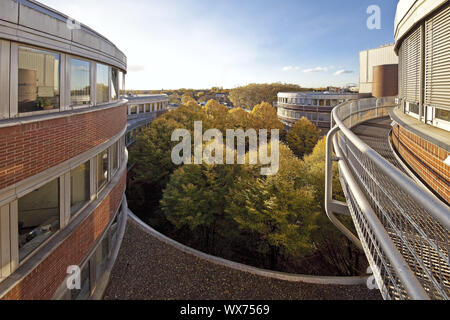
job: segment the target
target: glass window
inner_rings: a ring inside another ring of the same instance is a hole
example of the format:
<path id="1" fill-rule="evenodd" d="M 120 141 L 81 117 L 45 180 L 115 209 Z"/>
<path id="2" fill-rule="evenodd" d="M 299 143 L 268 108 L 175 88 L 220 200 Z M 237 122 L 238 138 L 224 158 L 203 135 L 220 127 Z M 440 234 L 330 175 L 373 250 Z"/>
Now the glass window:
<path id="1" fill-rule="evenodd" d="M 73 215 L 81 209 L 90 199 L 90 163 L 89 161 L 85 163 L 74 169 L 70 171 L 71 197 L 71 215 Z"/>
<path id="2" fill-rule="evenodd" d="M 118 76 L 118 69 L 114 68 L 111 68 L 111 99 L 113 100 L 117 100 L 118 94 L 118 87 L 119 83 Z"/>
<path id="3" fill-rule="evenodd" d="M 124 93 L 125 88 L 124 87 L 124 73 L 121 71 L 120 70 L 118 75 L 119 87 L 119 96 L 123 95 Z"/>
<path id="4" fill-rule="evenodd" d="M 118 168 L 118 142 L 115 142 L 112 147 L 113 167 L 113 171 L 116 171 Z"/>
<path id="5" fill-rule="evenodd" d="M 111 225 L 110 229 L 111 239 L 111 244 L 113 245 L 116 243 L 117 239 L 117 233 L 118 221 L 121 216 L 121 209 L 120 209 L 117 214 L 112 224 Z"/>
<path id="6" fill-rule="evenodd" d="M 98 155 L 97 158 L 97 175 L 98 187 L 98 191 L 106 184 L 108 177 L 108 152 L 106 149 L 105 151 Z"/>
<path id="7" fill-rule="evenodd" d="M 145 105 L 141 104 L 139 106 L 139 113 L 144 113 L 144 106 Z"/>
<path id="8" fill-rule="evenodd" d="M 439 119 L 444 120 L 450 122 L 450 111 L 448 110 L 440 109 L 436 109 L 435 113 L 435 117 Z"/>
<path id="9" fill-rule="evenodd" d="M 60 55 L 55 53 L 24 47 L 19 47 L 18 60 L 18 112 L 21 113 L 55 109 L 59 108 L 60 102 Z"/>
<path id="10" fill-rule="evenodd" d="M 145 104 L 145 112 L 150 112 L 150 104 Z"/>
<path id="11" fill-rule="evenodd" d="M 59 230 L 60 226 L 59 193 L 59 178 L 52 181 L 28 194 L 18 200 L 18 222 L 19 244 L 19 260 L 21 261 L 26 257 L 45 241 Z"/>
<path id="12" fill-rule="evenodd" d="M 89 105 L 91 102 L 90 94 L 91 92 L 90 84 L 91 86 L 90 77 L 90 62 L 76 59 L 72 58 L 71 63 L 70 102 L 71 106 L 85 105 Z"/>
<path id="13" fill-rule="evenodd" d="M 89 298 L 90 294 L 90 265 L 89 260 L 82 269 L 81 272 L 81 286 L 79 290 L 75 289 L 71 290 L 71 299 L 74 300 L 85 300 Z"/>
<path id="14" fill-rule="evenodd" d="M 419 114 L 419 104 L 413 103 L 409 103 L 409 112 L 416 113 L 414 114 Z"/>
<path id="15" fill-rule="evenodd" d="M 96 279 L 97 281 L 103 273 L 105 269 L 106 264 L 108 260 L 109 252 L 109 240 L 107 236 L 105 236 L 103 240 L 101 242 L 95 253 Z"/>
<path id="16" fill-rule="evenodd" d="M 131 105 L 130 108 L 130 114 L 137 114 L 137 106 L 135 105 Z"/>
<path id="17" fill-rule="evenodd" d="M 96 95 L 96 100 L 97 104 L 105 103 L 109 101 L 109 67 L 105 65 L 99 64 L 97 64 Z"/>

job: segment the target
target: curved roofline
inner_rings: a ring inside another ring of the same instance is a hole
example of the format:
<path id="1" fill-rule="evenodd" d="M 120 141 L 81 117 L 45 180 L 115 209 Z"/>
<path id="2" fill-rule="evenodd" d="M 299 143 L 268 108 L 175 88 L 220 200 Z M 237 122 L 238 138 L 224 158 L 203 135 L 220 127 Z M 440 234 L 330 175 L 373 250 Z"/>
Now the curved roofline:
<path id="1" fill-rule="evenodd" d="M 0 37 L 9 40 L 41 47 L 63 52 L 95 60 L 115 66 L 125 71 L 127 67 L 127 60 L 125 54 L 113 43 L 107 38 L 85 25 L 77 22 L 75 29 L 69 27 L 68 22 L 73 18 L 41 3 L 34 0 L 4 0 L 3 4 L 4 12 L 0 13 Z"/>
<path id="2" fill-rule="evenodd" d="M 425 18 L 432 14 L 433 12 L 447 3 L 447 0 L 435 0 L 431 1 L 423 0 L 400 0 L 397 5 L 397 9 L 395 19 L 394 27 L 395 49 L 397 51 L 400 43 L 405 35 L 411 30 Z"/>
<path id="3" fill-rule="evenodd" d="M 348 96 L 353 95 L 358 96 L 358 93 L 348 92 L 344 92 L 338 93 L 340 92 L 333 92 L 324 91 L 320 92 L 280 92 L 276 95 L 279 97 L 287 97 L 285 96 L 293 97 L 291 96 L 300 97 L 307 97 L 312 96 L 310 97 L 317 96 Z"/>

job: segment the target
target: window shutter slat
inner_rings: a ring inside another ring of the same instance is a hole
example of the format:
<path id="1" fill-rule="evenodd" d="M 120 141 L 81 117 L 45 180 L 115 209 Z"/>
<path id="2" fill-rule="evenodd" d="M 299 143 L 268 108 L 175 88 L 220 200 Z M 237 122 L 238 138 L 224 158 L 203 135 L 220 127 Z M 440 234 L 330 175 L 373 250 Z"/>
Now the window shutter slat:
<path id="1" fill-rule="evenodd" d="M 433 17 L 425 23 L 425 50 L 426 54 L 425 65 L 425 105 L 435 107 L 450 109 L 450 7 L 448 7 Z"/>

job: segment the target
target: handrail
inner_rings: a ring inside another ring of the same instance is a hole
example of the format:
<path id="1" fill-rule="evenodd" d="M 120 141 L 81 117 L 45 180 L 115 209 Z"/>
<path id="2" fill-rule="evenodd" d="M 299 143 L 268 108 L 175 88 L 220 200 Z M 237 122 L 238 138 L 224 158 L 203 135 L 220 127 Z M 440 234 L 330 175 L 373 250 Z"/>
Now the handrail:
<path id="1" fill-rule="evenodd" d="M 332 113 L 334 121 L 344 135 L 365 155 L 381 170 L 395 181 L 399 185 L 407 191 L 409 195 L 421 205 L 436 219 L 444 226 L 448 229 L 450 229 L 450 212 L 447 206 L 444 204 L 428 190 L 421 187 L 415 183 L 413 179 L 412 179 L 402 172 L 372 149 L 347 127 L 344 124 L 338 117 L 337 110 L 345 104 L 345 103 L 333 109 Z"/>
<path id="2" fill-rule="evenodd" d="M 400 253 L 391 239 L 362 191 L 353 177 L 345 161 L 339 161 L 339 165 L 342 173 L 346 178 L 346 180 L 355 196 L 356 200 L 364 213 L 372 231 L 373 231 L 377 238 L 381 247 L 388 258 L 397 274 L 404 284 L 408 293 L 413 299 L 428 300 L 430 299 L 419 281 L 410 268 L 403 257 Z M 335 135 L 333 141 L 336 147 L 336 154 L 341 158 L 344 156 L 338 146 L 336 137 Z"/>
<path id="3" fill-rule="evenodd" d="M 334 213 L 339 213 L 333 205 L 336 204 L 336 201 L 332 199 L 332 150 L 333 146 L 332 143 L 332 139 L 340 128 L 336 126 L 330 130 L 327 136 L 326 143 L 326 164 L 325 203 L 325 210 L 328 217 L 333 224 L 354 244 L 361 250 L 363 250 L 362 244 L 358 238 L 342 223 L 338 220 Z"/>
<path id="4" fill-rule="evenodd" d="M 339 105 L 332 110 L 331 124 L 332 128 L 327 137 L 325 207 L 331 222 L 351 240 L 354 235 L 335 218 L 334 213 L 342 213 L 341 203 L 332 199 L 332 161 L 338 161 L 341 177 L 348 204 L 360 241 L 369 261 L 380 289 L 385 298 L 400 297 L 400 298 L 427 299 L 435 296 L 448 299 L 447 288 L 442 279 L 441 270 L 435 271 L 441 263 L 448 264 L 448 257 L 445 253 L 449 246 L 435 240 L 436 232 L 445 232 L 440 235 L 447 239 L 446 233 L 450 225 L 450 209 L 425 187 L 421 186 L 364 142 L 351 129 L 368 120 L 387 116 L 389 109 L 397 104 L 392 96 L 379 99 L 374 98 L 349 101 Z M 439 229 L 422 230 L 418 220 L 422 216 Z M 410 200 L 395 199 L 389 193 L 389 185 L 399 189 L 402 195 Z M 425 245 L 419 249 L 415 248 L 416 235 L 425 241 Z M 420 250 L 424 250 L 433 256 L 424 261 Z M 401 218 L 396 219 L 396 205 L 400 215 L 406 219 L 406 230 Z M 408 215 L 409 208 L 416 210 L 413 216 Z M 413 228 L 415 232 L 409 233 L 408 228 Z M 333 158 L 333 146 L 337 156 Z M 389 214 L 389 210 L 393 210 L 394 217 Z M 383 269 L 385 273 L 379 273 L 379 268 Z M 431 259 L 438 259 L 438 262 L 431 262 Z M 365 181 L 374 183 L 367 186 Z M 388 184 L 384 185 L 383 178 Z M 377 195 L 378 189 L 382 193 Z M 339 143 L 337 134 L 339 131 Z"/>

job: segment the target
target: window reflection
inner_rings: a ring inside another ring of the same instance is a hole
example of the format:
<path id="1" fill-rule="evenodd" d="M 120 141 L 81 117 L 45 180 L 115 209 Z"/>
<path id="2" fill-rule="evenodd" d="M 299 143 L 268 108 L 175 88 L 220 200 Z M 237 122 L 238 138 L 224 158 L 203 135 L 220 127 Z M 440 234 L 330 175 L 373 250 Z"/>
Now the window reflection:
<path id="1" fill-rule="evenodd" d="M 436 109 L 436 118 L 450 122 L 450 110 L 438 109 Z"/>
<path id="2" fill-rule="evenodd" d="M 112 157 L 113 157 L 112 161 L 113 167 L 113 171 L 116 171 L 118 168 L 118 154 L 119 156 L 118 149 L 118 142 L 117 142 L 113 144 L 112 149 Z"/>
<path id="3" fill-rule="evenodd" d="M 119 96 L 124 95 L 125 85 L 125 74 L 121 71 L 119 71 L 118 79 L 119 81 Z"/>
<path id="4" fill-rule="evenodd" d="M 71 58 L 71 68 L 70 97 L 71 95 L 70 103 L 72 106 L 85 105 L 89 105 L 91 101 L 90 96 L 90 62 L 82 60 Z"/>
<path id="5" fill-rule="evenodd" d="M 90 165 L 89 161 L 85 163 L 74 169 L 70 171 L 71 193 L 71 215 L 73 215 L 77 212 L 89 201 L 90 197 Z"/>
<path id="6" fill-rule="evenodd" d="M 18 218 L 19 240 L 19 256 L 20 262 L 51 236 L 58 231 L 60 226 L 59 213 L 59 179 L 55 179 L 18 200 Z"/>
<path id="7" fill-rule="evenodd" d="M 18 109 L 19 113 L 30 112 L 44 110 L 49 110 L 59 108 L 60 100 L 60 81 L 59 77 L 60 69 L 60 55 L 45 51 L 23 47 L 19 47 L 18 62 Z"/>
<path id="8" fill-rule="evenodd" d="M 106 150 L 97 156 L 97 172 L 98 190 L 99 190 L 106 184 L 108 177 L 108 150 Z"/>
<path id="9" fill-rule="evenodd" d="M 96 91 L 96 98 L 97 104 L 105 103 L 109 101 L 109 67 L 101 64 L 97 64 L 96 73 L 97 73 L 96 78 L 97 76 Z"/>
<path id="10" fill-rule="evenodd" d="M 118 77 L 118 69 L 114 68 L 111 68 L 111 99 L 113 100 L 117 100 L 118 92 L 119 92 L 118 89 L 119 82 Z"/>

